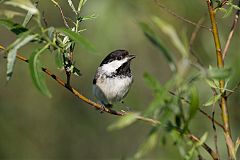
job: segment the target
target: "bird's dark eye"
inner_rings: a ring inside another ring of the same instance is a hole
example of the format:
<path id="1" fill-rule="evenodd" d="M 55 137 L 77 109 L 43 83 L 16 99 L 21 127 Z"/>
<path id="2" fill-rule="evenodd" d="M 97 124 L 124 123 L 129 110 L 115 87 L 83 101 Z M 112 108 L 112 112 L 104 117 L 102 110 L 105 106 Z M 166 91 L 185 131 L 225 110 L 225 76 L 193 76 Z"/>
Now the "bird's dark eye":
<path id="1" fill-rule="evenodd" d="M 120 56 L 116 58 L 118 59 L 116 60 L 121 60 L 123 58 Z"/>

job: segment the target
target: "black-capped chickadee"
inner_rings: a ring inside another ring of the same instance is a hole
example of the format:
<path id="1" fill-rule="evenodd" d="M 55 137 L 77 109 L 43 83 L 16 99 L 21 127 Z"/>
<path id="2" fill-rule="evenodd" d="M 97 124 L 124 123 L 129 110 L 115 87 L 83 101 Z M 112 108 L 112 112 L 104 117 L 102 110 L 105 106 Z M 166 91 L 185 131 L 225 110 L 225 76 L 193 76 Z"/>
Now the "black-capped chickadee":
<path id="1" fill-rule="evenodd" d="M 113 103 L 122 101 L 122 100 L 127 94 L 131 86 L 133 81 L 133 77 L 131 73 L 130 64 L 131 60 L 136 57 L 133 55 L 129 55 L 128 51 L 124 50 L 117 50 L 112 52 L 108 55 L 105 58 L 101 63 L 96 72 L 95 76 L 93 80 L 93 92 L 96 97 L 104 106 L 108 108 L 112 107 Z"/>

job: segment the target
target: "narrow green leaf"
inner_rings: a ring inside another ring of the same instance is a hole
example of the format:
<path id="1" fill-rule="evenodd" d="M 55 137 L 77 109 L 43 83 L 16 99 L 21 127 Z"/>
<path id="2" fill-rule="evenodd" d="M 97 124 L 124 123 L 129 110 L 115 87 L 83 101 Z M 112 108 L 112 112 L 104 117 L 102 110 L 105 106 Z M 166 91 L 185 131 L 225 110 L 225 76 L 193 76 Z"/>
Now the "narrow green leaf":
<path id="1" fill-rule="evenodd" d="M 205 106 L 209 106 L 214 104 L 221 98 L 221 94 L 217 94 L 219 95 L 216 95 L 210 98 L 204 105 Z"/>
<path id="2" fill-rule="evenodd" d="M 229 16 L 230 16 L 233 11 L 234 8 L 231 4 L 227 9 L 225 14 L 224 14 L 223 18 L 225 18 Z"/>
<path id="3" fill-rule="evenodd" d="M 108 130 L 112 130 L 121 129 L 130 125 L 136 121 L 140 114 L 138 113 L 130 113 L 126 115 L 121 117 L 118 121 L 112 124 L 108 127 Z"/>
<path id="4" fill-rule="evenodd" d="M 143 157 L 144 156 L 154 149 L 157 144 L 158 140 L 158 132 L 155 132 L 151 133 L 145 141 L 140 147 L 138 151 L 134 156 L 135 159 L 142 159 Z"/>
<path id="5" fill-rule="evenodd" d="M 68 0 L 68 3 L 71 8 L 76 15 L 77 15 L 77 12 L 72 1 L 73 0 Z"/>
<path id="6" fill-rule="evenodd" d="M 81 9 L 87 1 L 88 0 L 80 0 L 79 3 L 78 7 L 78 11 L 79 13 Z"/>
<path id="7" fill-rule="evenodd" d="M 189 44 L 190 46 L 189 42 L 190 44 L 188 34 L 188 29 L 184 27 L 180 33 L 179 32 L 180 36 L 179 36 L 181 41 L 179 42 L 181 42 L 184 49 L 187 53 L 188 55 L 189 53 Z"/>
<path id="8" fill-rule="evenodd" d="M 157 79 L 147 73 L 144 74 L 144 79 L 148 85 L 154 92 L 154 98 L 149 105 L 147 111 L 146 109 L 145 115 L 149 115 L 155 112 L 155 110 L 162 106 L 164 104 L 168 94 L 168 91 L 165 86 L 162 86 Z"/>
<path id="9" fill-rule="evenodd" d="M 199 147 L 206 141 L 208 135 L 207 131 L 206 133 L 203 133 L 205 134 L 201 137 L 199 142 L 193 144 L 192 148 L 190 149 L 186 155 L 185 154 L 184 160 L 193 160 L 194 156 L 194 155 Z"/>
<path id="10" fill-rule="evenodd" d="M 28 11 L 32 14 L 35 15 L 39 13 L 37 8 L 34 6 L 30 0 L 7 0 L 9 1 L 4 2 L 4 4 L 11 5 L 15 7 L 18 7 Z"/>
<path id="11" fill-rule="evenodd" d="M 222 8 L 217 8 L 216 11 L 219 11 L 223 13 L 224 16 L 227 12 L 227 9 L 220 7 Z"/>
<path id="12" fill-rule="evenodd" d="M 25 14 L 14 11 L 8 10 L 4 10 L 0 12 L 0 15 L 2 15 L 6 17 L 7 19 L 11 19 L 15 17 L 16 16 L 25 16 L 23 15 Z"/>
<path id="13" fill-rule="evenodd" d="M 168 62 L 171 70 L 174 71 L 176 70 L 176 65 L 169 50 L 166 48 L 159 36 L 157 36 L 154 32 L 148 25 L 144 23 L 140 23 L 140 26 L 145 35 L 150 41 L 151 42 L 157 47 L 158 47 L 161 52 L 164 55 Z"/>
<path id="14" fill-rule="evenodd" d="M 235 144 L 235 152 L 236 154 L 240 145 L 240 138 L 238 137 Z"/>
<path id="15" fill-rule="evenodd" d="M 93 52 L 97 51 L 96 50 L 95 48 L 86 38 L 79 34 L 70 30 L 71 29 L 60 28 L 56 30 L 64 34 L 74 41 L 78 43 L 83 47 Z"/>
<path id="16" fill-rule="evenodd" d="M 161 86 L 160 82 L 154 77 L 148 73 L 146 71 L 143 76 L 146 83 L 150 88 L 156 92 L 162 91 L 165 90 L 163 86 Z"/>
<path id="17" fill-rule="evenodd" d="M 162 95 L 164 94 L 156 94 L 155 93 L 154 98 L 150 103 L 147 108 L 147 109 L 144 113 L 145 116 L 154 115 L 156 112 L 157 111 L 162 107 L 163 107 L 163 106 L 165 103 L 166 98 L 166 94 Z M 164 114 L 167 113 L 166 116 L 168 113 L 169 112 L 164 112 Z M 166 117 L 162 116 L 165 117 L 162 119 L 166 120 L 164 118 Z"/>
<path id="18" fill-rule="evenodd" d="M 232 4 L 233 8 L 237 10 L 240 10 L 240 7 L 237 5 Z"/>
<path id="19" fill-rule="evenodd" d="M 82 75 L 79 69 L 74 66 L 73 65 L 72 73 L 77 76 L 81 76 Z"/>
<path id="20" fill-rule="evenodd" d="M 219 85 L 219 81 L 215 80 L 213 80 L 205 79 L 207 83 L 211 88 L 216 88 L 214 89 L 219 88 L 220 88 Z"/>
<path id="21" fill-rule="evenodd" d="M 195 152 L 196 152 L 196 148 L 194 145 L 187 153 L 186 155 L 185 153 L 184 160 L 193 160 Z"/>
<path id="22" fill-rule="evenodd" d="M 206 79 L 206 81 L 211 88 L 219 89 L 223 89 L 225 91 L 232 92 L 236 92 L 233 90 L 227 89 L 227 85 L 229 81 L 225 81 L 225 85 L 224 88 L 220 88 L 219 83 L 219 81 L 213 79 L 213 80 Z"/>
<path id="23" fill-rule="evenodd" d="M 179 50 L 183 57 L 188 57 L 188 52 L 184 45 L 181 41 L 179 37 L 178 36 L 177 32 L 174 27 L 161 19 L 159 17 L 153 16 L 152 19 L 153 22 L 158 26 L 160 30 L 168 36 L 176 48 Z"/>
<path id="24" fill-rule="evenodd" d="M 12 75 L 15 62 L 18 49 L 25 45 L 31 41 L 38 36 L 36 35 L 38 34 L 32 35 L 25 34 L 23 35 L 11 44 L 7 50 L 6 50 L 8 54 L 7 59 L 7 80 L 11 80 L 10 79 Z"/>
<path id="25" fill-rule="evenodd" d="M 48 35 L 49 39 L 54 43 L 56 43 L 56 39 L 55 28 L 53 27 L 49 27 L 48 29 L 47 27 Z M 61 43 L 62 43 L 62 42 L 61 41 Z"/>
<path id="26" fill-rule="evenodd" d="M 1 19 L 0 20 L 0 26 L 3 26 L 17 35 L 18 35 L 27 31 L 28 31 L 28 29 L 24 27 L 19 24 L 13 22 L 9 20 Z"/>
<path id="27" fill-rule="evenodd" d="M 204 144 L 207 139 L 208 135 L 208 133 L 206 131 L 203 135 L 203 137 L 202 135 L 199 142 L 197 142 L 196 146 L 199 147 L 203 145 L 203 142 Z"/>
<path id="28" fill-rule="evenodd" d="M 207 76 L 210 78 L 217 79 L 219 80 L 229 78 L 231 74 L 231 69 L 229 68 L 209 68 L 207 72 Z"/>
<path id="29" fill-rule="evenodd" d="M 26 27 L 27 25 L 30 21 L 33 15 L 32 16 L 31 12 L 28 11 L 27 15 L 26 15 L 22 25 L 24 26 L 22 27 Z"/>
<path id="30" fill-rule="evenodd" d="M 86 16 L 82 17 L 82 21 L 95 19 L 97 16 L 94 14 L 93 14 Z M 85 28 L 84 30 L 86 30 Z"/>
<path id="31" fill-rule="evenodd" d="M 191 90 L 190 105 L 190 107 L 189 112 L 190 110 L 189 116 L 189 120 L 193 118 L 197 112 L 199 107 L 199 98 L 198 91 L 196 87 L 192 87 Z"/>
<path id="32" fill-rule="evenodd" d="M 61 69 L 64 67 L 63 58 L 63 56 L 59 48 L 58 48 L 56 53 L 55 56 L 55 62 L 58 68 Z"/>
<path id="33" fill-rule="evenodd" d="M 32 79 L 34 84 L 39 91 L 43 94 L 49 97 L 51 97 L 51 93 L 49 91 L 47 86 L 45 82 L 44 75 L 43 70 L 42 72 L 42 67 L 39 60 L 39 56 L 47 49 L 48 49 L 49 45 L 49 43 L 42 48 L 37 50 L 30 56 L 29 63 L 29 67 Z"/>
<path id="34" fill-rule="evenodd" d="M 32 12 L 28 11 L 27 15 L 26 15 L 22 25 L 24 26 L 22 27 L 26 27 L 26 26 L 30 21 L 33 16 Z M 34 4 L 35 7 L 37 7 L 39 0 L 36 0 Z"/>

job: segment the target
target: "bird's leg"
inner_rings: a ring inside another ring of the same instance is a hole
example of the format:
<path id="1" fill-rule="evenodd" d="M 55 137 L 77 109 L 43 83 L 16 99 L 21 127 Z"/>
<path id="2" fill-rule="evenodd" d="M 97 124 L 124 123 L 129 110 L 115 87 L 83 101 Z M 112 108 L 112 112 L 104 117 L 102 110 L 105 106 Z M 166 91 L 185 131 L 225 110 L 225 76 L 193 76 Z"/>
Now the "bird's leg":
<path id="1" fill-rule="evenodd" d="M 104 110 L 107 108 L 103 105 L 102 104 L 100 110 L 99 108 L 100 113 L 104 113 Z"/>
<path id="2" fill-rule="evenodd" d="M 101 112 L 99 113 L 104 113 L 104 110 L 110 109 L 109 110 L 112 108 L 112 104 L 104 104 L 100 103 L 102 104 L 100 109 L 97 109 Z"/>

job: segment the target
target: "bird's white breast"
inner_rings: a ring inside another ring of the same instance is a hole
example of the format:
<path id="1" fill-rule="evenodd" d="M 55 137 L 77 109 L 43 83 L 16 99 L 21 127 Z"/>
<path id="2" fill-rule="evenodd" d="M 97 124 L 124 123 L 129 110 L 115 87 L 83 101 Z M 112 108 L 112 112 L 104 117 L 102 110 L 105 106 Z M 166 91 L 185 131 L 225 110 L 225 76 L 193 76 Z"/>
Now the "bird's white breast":
<path id="1" fill-rule="evenodd" d="M 102 91 L 97 91 L 103 93 L 105 97 L 108 102 L 108 103 L 112 104 L 112 103 L 120 101 L 125 97 L 129 90 L 132 83 L 133 79 L 134 78 L 126 76 L 121 78 L 119 77 L 114 77 L 110 78 L 104 77 L 99 77 L 96 84 L 97 87 L 94 87 L 97 89 Z"/>

